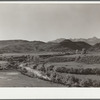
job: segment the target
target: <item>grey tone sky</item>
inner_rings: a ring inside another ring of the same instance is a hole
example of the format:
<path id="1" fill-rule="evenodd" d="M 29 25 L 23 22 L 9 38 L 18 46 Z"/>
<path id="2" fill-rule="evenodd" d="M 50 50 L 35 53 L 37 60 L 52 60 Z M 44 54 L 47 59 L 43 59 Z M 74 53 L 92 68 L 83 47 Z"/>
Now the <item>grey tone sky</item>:
<path id="1" fill-rule="evenodd" d="M 31 40 L 31 41 L 35 40 L 48 41 L 53 40 L 59 38 L 89 38 L 95 36 L 99 38 L 100 38 L 100 5 L 98 4 L 0 4 L 0 40 L 18 39 Z"/>

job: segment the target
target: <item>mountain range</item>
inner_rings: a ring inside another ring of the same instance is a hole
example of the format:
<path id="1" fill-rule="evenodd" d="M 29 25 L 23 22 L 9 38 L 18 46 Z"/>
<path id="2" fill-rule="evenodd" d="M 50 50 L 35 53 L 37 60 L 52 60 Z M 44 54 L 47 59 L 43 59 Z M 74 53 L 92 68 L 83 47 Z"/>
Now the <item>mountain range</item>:
<path id="1" fill-rule="evenodd" d="M 0 41 L 0 53 L 27 53 L 45 51 L 57 52 L 61 51 L 59 52 L 66 51 L 75 51 L 76 49 L 81 50 L 83 49 L 81 48 L 84 48 L 91 51 L 100 51 L 99 48 L 100 50 L 100 39 L 95 37 L 87 39 L 79 38 L 81 39 L 68 39 L 62 38 L 47 42 L 39 41 L 35 41 L 19 40 L 4 40 Z"/>
<path id="2" fill-rule="evenodd" d="M 85 42 L 91 45 L 95 45 L 96 43 L 100 43 L 100 38 L 94 37 L 90 38 L 88 38 L 86 39 L 82 38 L 70 39 L 71 41 L 76 42 L 80 41 Z M 64 38 L 61 38 L 51 41 L 50 42 L 58 43 L 67 39 Z"/>
<path id="3" fill-rule="evenodd" d="M 96 43 L 100 43 L 100 39 L 96 37 L 92 37 L 94 38 L 83 39 L 85 38 L 74 39 L 70 39 L 75 42 L 76 41 L 82 41 L 87 43 L 91 45 L 95 45 Z"/>

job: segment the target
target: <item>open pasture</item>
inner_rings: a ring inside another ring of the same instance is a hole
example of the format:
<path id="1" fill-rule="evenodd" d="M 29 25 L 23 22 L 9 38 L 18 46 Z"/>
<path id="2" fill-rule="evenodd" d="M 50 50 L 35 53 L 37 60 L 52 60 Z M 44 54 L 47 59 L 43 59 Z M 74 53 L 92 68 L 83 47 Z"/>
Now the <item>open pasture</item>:
<path id="1" fill-rule="evenodd" d="M 1 71 L 0 74 L 0 87 L 64 87 L 64 85 L 54 83 L 42 80 L 36 78 L 32 78 L 24 75 L 17 71 L 13 70 L 14 71 L 11 70 L 9 71 Z"/>
<path id="2" fill-rule="evenodd" d="M 27 67 L 34 68 L 32 67 L 36 65 L 35 64 L 34 59 L 30 61 L 24 58 L 28 55 L 29 57 L 31 56 L 36 57 L 34 56 L 38 55 L 40 59 L 41 58 L 43 62 L 41 63 L 40 63 L 40 61 L 35 62 L 37 63 L 37 67 L 33 67 L 37 69 L 34 70 L 38 70 L 43 73 L 45 74 L 43 75 L 48 75 L 50 76 L 47 76 L 51 78 L 51 82 L 45 81 L 47 80 L 42 80 L 34 77 L 29 80 L 29 84 L 26 82 L 29 77 L 24 75 L 21 76 L 21 72 L 20 74 L 14 74 L 14 76 L 16 79 L 18 83 L 19 80 L 20 82 L 20 84 L 18 85 L 14 80 L 14 84 L 16 84 L 11 86 L 34 86 L 32 87 L 36 86 L 40 87 L 46 85 L 44 86 L 46 87 L 61 86 L 65 86 L 70 87 L 68 86 L 75 87 L 79 87 L 81 86 L 81 82 L 83 82 L 82 85 L 83 83 L 82 87 L 88 86 L 89 87 L 95 86 L 96 87 L 100 86 L 100 63 L 97 63 L 96 60 L 99 62 L 100 55 L 94 54 L 95 55 L 90 54 L 82 55 L 82 56 L 78 54 L 76 56 L 75 54 L 71 55 L 64 54 L 58 53 L 53 53 L 49 52 L 51 53 L 42 53 L 22 54 L 18 53 L 12 54 L 3 54 L 0 56 L 1 58 L 3 57 L 7 59 L 5 60 L 0 61 L 1 66 L 2 65 L 9 62 L 13 65 L 11 66 L 14 67 L 12 62 L 15 61 L 14 63 L 20 63 L 16 65 L 18 68 L 19 64 L 21 64 L 25 63 L 26 68 Z M 43 65 L 45 69 L 49 68 L 50 66 L 54 66 L 54 68 L 50 71 L 44 72 L 43 67 Z M 20 81 L 20 77 L 26 77 L 24 81 L 26 83 L 21 85 L 22 81 Z M 2 71 L 1 76 L 3 77 L 2 75 L 4 75 L 5 72 L 7 73 L 7 71 L 9 72 L 9 70 L 5 70 L 4 74 L 2 70 L 1 73 Z M 86 82 L 88 82 L 88 84 L 90 84 L 91 80 L 92 82 L 93 80 L 94 84 L 88 85 L 86 85 Z M 11 74 L 5 74 L 8 76 L 13 74 L 11 72 Z M 4 86 L 9 86 L 11 85 L 4 84 Z M 78 56 L 80 56 L 80 59 L 77 59 Z M 42 57 L 46 56 L 45 59 Z M 39 80 L 40 82 L 40 83 L 38 82 L 36 81 Z M 76 81 L 77 79 L 77 85 L 76 83 L 75 79 Z M 11 81 L 12 81 L 12 79 L 8 80 Z M 44 62 L 46 63 L 42 64 Z M 15 69 L 16 71 L 18 70 L 16 69 Z M 38 83 L 36 84 L 35 84 L 36 82 Z M 91 63 L 86 63 L 89 62 Z M 10 60 L 8 60 L 9 58 Z M 21 63 L 20 61 L 21 59 Z M 2 81 L 3 79 L 2 77 Z M 9 82 L 8 84 L 10 84 Z M 16 59 L 17 57 L 17 60 Z M 12 71 L 13 73 L 13 70 Z M 42 84 L 43 82 L 43 85 Z M 70 84 L 72 85 L 69 85 Z"/>

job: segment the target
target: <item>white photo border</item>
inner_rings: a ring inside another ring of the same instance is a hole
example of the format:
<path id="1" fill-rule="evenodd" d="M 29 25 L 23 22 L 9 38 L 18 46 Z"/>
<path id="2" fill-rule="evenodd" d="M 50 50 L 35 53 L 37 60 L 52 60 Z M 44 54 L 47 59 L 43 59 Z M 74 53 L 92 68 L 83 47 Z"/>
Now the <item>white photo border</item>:
<path id="1" fill-rule="evenodd" d="M 25 88 L 27 87 L 23 88 L 25 87 L 21 88 L 15 88 L 17 87 L 11 88 L 7 88 L 3 87 L 5 88 L 0 88 L 0 99 L 100 99 L 100 88 L 73 88 L 64 87 L 64 88 L 58 87 L 54 88 L 56 87 L 37 87 Z M 100 1 L 0 1 L 0 4 L 100 4 Z"/>

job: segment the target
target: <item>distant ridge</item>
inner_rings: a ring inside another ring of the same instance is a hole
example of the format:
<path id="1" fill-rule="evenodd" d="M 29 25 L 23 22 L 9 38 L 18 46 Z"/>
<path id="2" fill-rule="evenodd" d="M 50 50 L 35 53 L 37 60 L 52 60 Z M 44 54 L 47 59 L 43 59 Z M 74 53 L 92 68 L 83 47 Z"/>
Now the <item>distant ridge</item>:
<path id="1" fill-rule="evenodd" d="M 51 41 L 48 42 L 59 43 L 63 41 L 67 39 L 64 38 L 61 38 Z"/>
<path id="2" fill-rule="evenodd" d="M 81 50 L 82 48 L 86 48 L 87 49 L 91 47 L 92 46 L 87 43 L 81 41 L 77 42 L 74 42 L 68 39 L 59 39 L 54 41 L 48 42 L 38 41 L 34 41 L 18 40 L 8 40 L 0 41 L 0 53 L 22 53 L 37 52 L 48 51 L 53 52 L 51 51 L 56 52 L 75 51 L 76 49 Z"/>
<path id="3" fill-rule="evenodd" d="M 81 50 L 83 49 L 81 48 L 85 48 L 89 51 L 96 51 L 94 52 L 99 51 L 100 53 L 100 39 L 96 37 L 92 37 L 94 38 L 83 39 L 85 38 L 74 39 L 70 39 L 60 38 L 52 41 L 46 42 L 40 41 L 36 41 L 20 40 L 1 40 L 0 43 L 0 53 L 22 53 L 37 52 L 42 52 L 46 51 L 55 52 L 75 51 L 76 49 Z"/>
<path id="4" fill-rule="evenodd" d="M 91 45 L 95 45 L 96 43 L 100 43 L 100 38 L 94 37 L 92 38 L 85 39 L 83 38 L 75 39 L 71 39 L 73 42 L 82 41 L 87 43 Z"/>
<path id="5" fill-rule="evenodd" d="M 89 51 L 100 52 L 100 43 L 97 43 L 90 48 L 89 47 Z"/>

